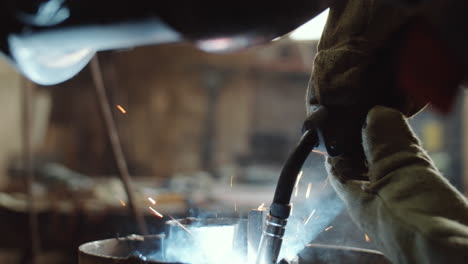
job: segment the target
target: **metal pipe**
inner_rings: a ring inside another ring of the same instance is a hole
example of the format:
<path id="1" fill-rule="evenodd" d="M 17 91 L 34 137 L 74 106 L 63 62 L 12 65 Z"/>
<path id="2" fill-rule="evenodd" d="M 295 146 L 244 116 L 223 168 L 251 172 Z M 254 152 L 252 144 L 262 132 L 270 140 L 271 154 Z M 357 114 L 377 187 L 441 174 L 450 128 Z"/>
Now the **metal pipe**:
<path id="1" fill-rule="evenodd" d="M 36 259 L 40 251 L 40 241 L 37 214 L 34 204 L 34 192 L 33 188 L 34 180 L 33 157 L 32 149 L 31 124 L 32 120 L 31 113 L 33 90 L 32 84 L 28 80 L 24 79 L 22 81 L 23 90 L 22 103 L 22 141 L 23 165 L 25 169 L 25 181 L 28 204 L 29 219 L 30 249 L 30 258 L 31 263 L 36 263 Z"/>
<path id="2" fill-rule="evenodd" d="M 90 63 L 91 72 L 102 114 L 113 152 L 119 173 L 120 178 L 127 195 L 129 208 L 133 214 L 139 229 L 139 232 L 144 235 L 148 234 L 147 227 L 143 215 L 136 205 L 133 193 L 133 188 L 128 168 L 122 148 L 116 125 L 112 115 L 110 104 L 106 92 L 97 54 L 93 58 Z"/>

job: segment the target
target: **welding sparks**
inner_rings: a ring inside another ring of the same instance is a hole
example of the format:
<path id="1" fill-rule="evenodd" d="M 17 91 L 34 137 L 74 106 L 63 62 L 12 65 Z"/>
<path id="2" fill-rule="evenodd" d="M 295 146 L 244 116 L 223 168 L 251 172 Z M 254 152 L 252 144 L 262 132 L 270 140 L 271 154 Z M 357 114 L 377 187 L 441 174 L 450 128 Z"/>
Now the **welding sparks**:
<path id="1" fill-rule="evenodd" d="M 314 209 L 306 220 L 305 219 L 304 225 L 308 225 L 307 224 L 311 218 L 312 218 L 316 211 L 316 209 Z"/>
<path id="2" fill-rule="evenodd" d="M 324 230 L 327 231 L 328 231 L 334 227 L 333 225 L 328 227 Z"/>
<path id="3" fill-rule="evenodd" d="M 311 189 L 312 187 L 312 183 L 309 183 L 307 189 L 306 194 L 306 198 L 307 200 L 310 196 Z"/>
<path id="4" fill-rule="evenodd" d="M 121 205 L 124 207 L 126 206 L 126 204 L 123 200 L 119 200 Z"/>
<path id="5" fill-rule="evenodd" d="M 293 196 L 297 197 L 298 196 L 299 184 L 300 181 L 302 177 L 303 171 L 300 171 L 297 177 L 295 185 L 295 195 Z"/>
<path id="6" fill-rule="evenodd" d="M 234 176 L 231 176 L 230 179 L 230 186 L 232 189 L 233 185 L 233 180 Z"/>
<path id="7" fill-rule="evenodd" d="M 327 176 L 327 177 L 324 181 L 323 186 L 322 184 L 321 190 L 322 190 L 327 187 L 329 180 L 329 176 Z"/>
<path id="8" fill-rule="evenodd" d="M 370 242 L 370 240 L 369 236 L 365 233 L 364 232 L 365 237 L 365 241 L 368 242 Z"/>
<path id="9" fill-rule="evenodd" d="M 185 231 L 191 235 L 193 234 L 182 224 L 177 220 L 170 215 L 168 215 L 175 223 Z"/>
<path id="10" fill-rule="evenodd" d="M 156 202 L 152 197 L 148 197 L 149 202 L 153 204 L 154 206 L 156 203 Z"/>
<path id="11" fill-rule="evenodd" d="M 123 114 L 126 114 L 127 112 L 121 105 L 117 104 L 116 106 L 119 111 Z"/>
<path id="12" fill-rule="evenodd" d="M 237 212 L 237 205 L 235 201 L 234 206 L 234 211 Z"/>
<path id="13" fill-rule="evenodd" d="M 292 215 L 293 211 L 293 206 L 294 208 L 293 203 L 291 203 L 291 207 L 290 216 Z"/>
<path id="14" fill-rule="evenodd" d="M 327 156 L 329 155 L 325 152 L 316 150 L 312 150 L 312 152 L 325 156 Z"/>
<path id="15" fill-rule="evenodd" d="M 256 209 L 259 210 L 264 210 L 265 209 L 264 205 L 266 204 L 264 203 L 263 203 Z"/>
<path id="16" fill-rule="evenodd" d="M 154 214 L 160 218 L 163 218 L 163 215 L 156 210 L 150 206 L 149 208 L 152 212 Z"/>

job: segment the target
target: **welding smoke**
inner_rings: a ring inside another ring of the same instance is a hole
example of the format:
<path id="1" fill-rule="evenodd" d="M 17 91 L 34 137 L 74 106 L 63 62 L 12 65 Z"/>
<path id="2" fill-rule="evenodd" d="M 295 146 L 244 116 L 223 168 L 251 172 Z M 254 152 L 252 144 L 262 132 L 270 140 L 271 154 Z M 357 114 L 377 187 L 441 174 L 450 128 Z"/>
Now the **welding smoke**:
<path id="1" fill-rule="evenodd" d="M 343 209 L 344 205 L 332 188 L 328 182 L 327 177 L 322 158 L 315 155 L 310 155 L 303 168 L 302 176 L 300 180 L 297 184 L 298 191 L 296 196 L 294 191 L 292 198 L 293 207 L 292 214 L 289 218 L 279 259 L 284 258 L 290 260 L 296 256 L 303 248 L 317 237 L 322 232 L 326 232 L 325 229 L 330 226 L 335 218 Z M 310 182 L 312 186 L 308 199 L 306 197 L 307 189 Z"/>

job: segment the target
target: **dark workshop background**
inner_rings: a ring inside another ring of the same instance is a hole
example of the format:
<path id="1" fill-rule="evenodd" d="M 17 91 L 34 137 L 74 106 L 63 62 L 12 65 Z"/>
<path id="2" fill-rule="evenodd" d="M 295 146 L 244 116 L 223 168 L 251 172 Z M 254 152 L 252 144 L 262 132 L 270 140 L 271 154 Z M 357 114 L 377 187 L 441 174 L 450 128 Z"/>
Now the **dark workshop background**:
<path id="1" fill-rule="evenodd" d="M 220 55 L 204 53 L 187 44 L 166 45 L 99 53 L 105 83 L 130 171 L 138 189 L 137 202 L 145 211 L 147 221 L 153 233 L 160 232 L 163 221 L 149 213 L 147 197 L 154 197 L 158 200 L 157 208 L 161 213 L 182 217 L 189 215 L 205 214 L 244 216 L 247 211 L 271 200 L 272 190 L 283 162 L 300 135 L 301 124 L 305 116 L 304 97 L 310 74 L 317 42 L 283 39 L 265 46 L 234 53 Z M 79 244 L 89 241 L 129 234 L 136 231 L 127 212 L 125 194 L 116 176 L 117 172 L 89 70 L 86 69 L 73 79 L 57 86 L 43 87 L 33 86 L 33 120 L 28 131 L 32 137 L 34 146 L 34 165 L 37 181 L 34 187 L 40 227 L 41 245 L 47 263 L 76 263 L 76 249 Z M 0 134 L 0 263 L 19 263 L 27 250 L 29 236 L 27 220 L 28 209 L 24 192 L 24 167 L 21 162 L 22 130 L 21 120 L 22 92 L 25 85 L 31 85 L 2 61 L 0 65 L 0 118 L 2 125 Z M 459 102 L 450 115 L 441 117 L 427 109 L 412 121 L 425 146 L 444 174 L 460 190 L 468 190 L 468 171 L 464 165 L 467 158 L 464 154 L 468 147 L 464 136 L 468 127 L 464 124 L 468 110 L 465 106 L 466 94 L 461 92 Z M 311 181 L 321 182 L 325 177 L 322 165 L 324 158 L 316 154 L 308 162 L 313 169 Z M 356 246 L 366 246 L 363 237 L 349 237 Z M 336 230 L 335 236 L 341 236 L 347 230 Z M 122 106 L 127 113 L 120 112 L 116 105 Z"/>

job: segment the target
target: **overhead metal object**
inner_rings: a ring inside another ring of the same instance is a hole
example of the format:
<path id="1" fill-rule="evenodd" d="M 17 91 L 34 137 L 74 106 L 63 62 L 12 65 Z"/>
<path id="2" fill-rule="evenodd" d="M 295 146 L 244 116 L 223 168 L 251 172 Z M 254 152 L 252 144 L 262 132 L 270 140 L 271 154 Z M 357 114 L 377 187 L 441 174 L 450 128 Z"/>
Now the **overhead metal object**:
<path id="1" fill-rule="evenodd" d="M 275 4 L 265 0 L 255 1 L 244 0 L 225 2 L 210 0 L 195 1 L 187 0 L 177 1 L 129 0 L 82 0 L 78 1 L 60 0 L 6 0 L 0 2 L 0 50 L 26 76 L 39 84 L 48 85 L 59 83 L 72 77 L 86 65 L 96 51 L 122 49 L 144 45 L 186 41 L 194 42 L 199 48 L 209 51 L 228 51 L 266 42 L 293 30 L 321 12 L 327 7 L 330 0 L 293 0 Z"/>

